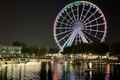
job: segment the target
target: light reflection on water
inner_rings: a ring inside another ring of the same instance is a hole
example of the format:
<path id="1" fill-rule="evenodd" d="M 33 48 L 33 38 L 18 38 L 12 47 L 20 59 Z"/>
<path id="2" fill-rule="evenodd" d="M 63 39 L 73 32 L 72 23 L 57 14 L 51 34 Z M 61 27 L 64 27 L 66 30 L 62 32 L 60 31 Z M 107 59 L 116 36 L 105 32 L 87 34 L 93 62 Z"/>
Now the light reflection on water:
<path id="1" fill-rule="evenodd" d="M 61 63 L 59 62 L 32 62 L 16 64 L 10 64 L 0 65 L 0 80 L 120 80 L 119 76 L 120 72 L 120 65 L 116 64 L 97 64 L 89 62 L 89 63 L 84 62 L 82 63 L 77 64 L 73 63 L 70 63 L 66 61 Z"/>

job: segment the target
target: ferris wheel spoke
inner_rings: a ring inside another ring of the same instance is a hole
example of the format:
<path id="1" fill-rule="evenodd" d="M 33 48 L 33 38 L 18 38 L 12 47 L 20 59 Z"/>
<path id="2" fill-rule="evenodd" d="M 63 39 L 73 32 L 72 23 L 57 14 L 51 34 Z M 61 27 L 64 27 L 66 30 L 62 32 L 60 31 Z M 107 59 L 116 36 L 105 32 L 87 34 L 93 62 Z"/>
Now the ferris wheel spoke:
<path id="1" fill-rule="evenodd" d="M 98 23 L 100 24 L 96 24 L 87 26 L 85 24 L 85 27 L 91 27 L 98 26 L 105 25 L 105 23 Z"/>
<path id="2" fill-rule="evenodd" d="M 70 15 L 67 11 L 65 11 L 67 15 L 70 19 L 72 22 L 73 24 L 74 22 L 74 21 Z"/>
<path id="3" fill-rule="evenodd" d="M 99 19 L 103 17 L 103 15 L 102 15 L 98 17 L 97 18 L 86 23 L 84 24 L 86 25 Z"/>
<path id="4" fill-rule="evenodd" d="M 83 23 L 87 23 L 85 22 L 87 21 L 98 12 L 98 10 L 97 8 L 93 14 L 91 14 L 86 20 L 85 19 Z"/>
<path id="5" fill-rule="evenodd" d="M 72 26 L 72 25 L 62 22 L 58 21 L 60 22 L 56 22 L 67 26 Z"/>
<path id="6" fill-rule="evenodd" d="M 90 36 L 99 40 L 102 40 L 100 38 L 89 33 L 85 31 L 84 32 Z"/>
<path id="7" fill-rule="evenodd" d="M 72 27 L 56 27 L 56 29 L 63 29 L 72 30 Z"/>
<path id="8" fill-rule="evenodd" d="M 73 8 L 71 6 L 72 15 L 73 13 L 74 22 L 76 22 L 77 21 L 75 16 Z"/>
<path id="9" fill-rule="evenodd" d="M 80 30 L 79 34 L 81 38 L 84 43 L 88 43 L 87 38 L 86 40 L 85 34 L 81 31 Z"/>
<path id="10" fill-rule="evenodd" d="M 82 17 L 83 16 L 83 12 L 85 7 L 85 4 L 83 4 L 82 11 L 80 17 L 80 22 Z"/>
<path id="11" fill-rule="evenodd" d="M 72 36 L 67 45 L 67 46 L 71 46 L 73 42 L 73 38 Z"/>
<path id="12" fill-rule="evenodd" d="M 85 36 L 89 43 L 90 41 L 90 43 L 93 42 L 86 34 Z"/>
<path id="13" fill-rule="evenodd" d="M 79 6 L 77 6 L 77 22 L 79 19 Z"/>
<path id="14" fill-rule="evenodd" d="M 60 42 L 65 39 L 65 38 L 71 34 L 71 32 L 65 35 L 65 36 L 58 40 Z"/>
<path id="15" fill-rule="evenodd" d="M 65 12 L 70 19 L 68 20 L 66 17 L 60 16 L 64 19 L 63 20 L 67 19 L 67 22 L 70 22 L 71 19 L 73 24 L 74 23 L 74 19 L 73 21 L 72 17 L 70 17 L 70 16 L 67 12 L 66 10 Z M 71 25 L 70 23 L 69 25 Z M 67 24 L 67 23 L 66 22 L 66 24 Z"/>
<path id="16" fill-rule="evenodd" d="M 79 37 L 79 41 L 81 44 L 81 38 L 79 34 L 78 33 Z"/>
<path id="17" fill-rule="evenodd" d="M 90 6 L 85 15 L 84 15 L 82 20 L 80 21 L 83 22 L 85 18 L 86 18 L 92 7 L 93 6 Z"/>
<path id="18" fill-rule="evenodd" d="M 75 45 L 77 45 L 77 35 L 75 38 Z"/>
<path id="19" fill-rule="evenodd" d="M 61 32 L 56 34 L 56 36 L 58 36 L 64 34 L 68 32 L 71 32 L 73 30 L 69 30 L 67 31 Z"/>
<path id="20" fill-rule="evenodd" d="M 77 42 L 78 36 L 79 35 L 76 35 L 75 40 L 75 45 L 77 45 L 77 44 L 78 40 Z"/>
<path id="21" fill-rule="evenodd" d="M 64 43 L 62 47 L 64 48 L 65 46 L 69 46 L 71 43 L 72 38 L 73 38 L 75 33 L 74 32 L 73 30 L 72 33 L 65 43 Z"/>
<path id="22" fill-rule="evenodd" d="M 64 20 L 67 19 L 63 16 L 60 17 Z"/>
<path id="23" fill-rule="evenodd" d="M 77 32 L 75 30 L 71 36 L 71 38 L 68 44 L 68 46 L 71 46 L 77 34 Z"/>
<path id="24" fill-rule="evenodd" d="M 86 31 L 90 31 L 99 32 L 104 33 L 104 31 L 97 30 L 89 29 L 83 29 Z"/>
<path id="25" fill-rule="evenodd" d="M 63 17 L 62 15 L 63 21 L 67 18 L 65 17 Z M 68 19 L 66 24 L 68 24 L 69 21 L 70 22 L 71 19 L 69 20 Z M 72 24 L 69 24 L 69 26 L 70 25 Z"/>

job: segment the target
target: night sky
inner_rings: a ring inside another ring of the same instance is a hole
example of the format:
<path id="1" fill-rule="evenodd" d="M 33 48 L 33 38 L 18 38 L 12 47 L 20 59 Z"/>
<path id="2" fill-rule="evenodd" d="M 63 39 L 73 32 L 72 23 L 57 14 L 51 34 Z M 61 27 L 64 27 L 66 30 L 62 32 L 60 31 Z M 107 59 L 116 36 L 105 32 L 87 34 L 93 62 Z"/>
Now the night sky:
<path id="1" fill-rule="evenodd" d="M 4 0 L 1 2 L 0 0 L 0 41 L 3 43 L 8 44 L 14 41 L 17 41 L 24 42 L 30 45 L 36 45 L 44 47 L 51 47 L 55 46 L 56 48 L 56 44 L 53 38 L 53 26 L 54 20 L 58 12 L 67 4 L 76 0 Z M 116 42 L 120 42 L 120 36 L 119 38 L 120 32 L 120 11 L 119 6 L 120 6 L 119 2 L 114 2 L 118 0 L 89 0 L 100 7 L 106 17 L 108 28 L 108 32 L 106 40 L 106 42 L 111 42 L 109 43 Z"/>

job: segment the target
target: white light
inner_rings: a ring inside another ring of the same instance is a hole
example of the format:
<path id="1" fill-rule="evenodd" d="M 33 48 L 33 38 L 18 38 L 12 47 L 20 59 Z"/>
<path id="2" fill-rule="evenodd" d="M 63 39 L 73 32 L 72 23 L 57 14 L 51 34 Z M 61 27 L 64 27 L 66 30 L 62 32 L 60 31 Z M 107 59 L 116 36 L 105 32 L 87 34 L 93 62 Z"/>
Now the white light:
<path id="1" fill-rule="evenodd" d="M 89 66 L 91 69 L 92 67 L 92 63 L 90 61 Z"/>

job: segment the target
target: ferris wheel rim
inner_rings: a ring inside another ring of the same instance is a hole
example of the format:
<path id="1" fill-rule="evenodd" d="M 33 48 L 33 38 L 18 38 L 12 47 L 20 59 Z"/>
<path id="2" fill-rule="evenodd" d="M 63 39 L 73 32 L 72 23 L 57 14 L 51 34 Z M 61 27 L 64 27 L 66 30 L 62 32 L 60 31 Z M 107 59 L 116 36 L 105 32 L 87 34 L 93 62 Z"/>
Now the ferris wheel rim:
<path id="1" fill-rule="evenodd" d="M 106 34 L 107 34 L 107 23 L 104 15 L 102 11 L 99 7 L 92 3 L 87 1 L 76 1 L 74 2 L 69 4 L 63 8 L 61 9 L 63 10 L 60 10 L 56 18 L 55 18 L 53 32 L 54 36 L 54 40 L 55 40 L 57 44 L 60 49 L 64 49 L 63 48 L 60 44 L 56 36 L 56 28 L 57 22 L 56 22 L 59 17 L 60 15 L 61 17 L 61 13 L 65 11 L 66 7 L 67 9 L 69 5 L 71 8 L 71 5 L 75 4 L 76 2 L 78 6 L 79 5 L 82 3 L 89 4 L 93 6 L 99 10 L 103 16 L 102 18 L 103 18 L 105 24 L 104 29 L 104 33 L 100 41 L 100 42 L 104 42 Z"/>

